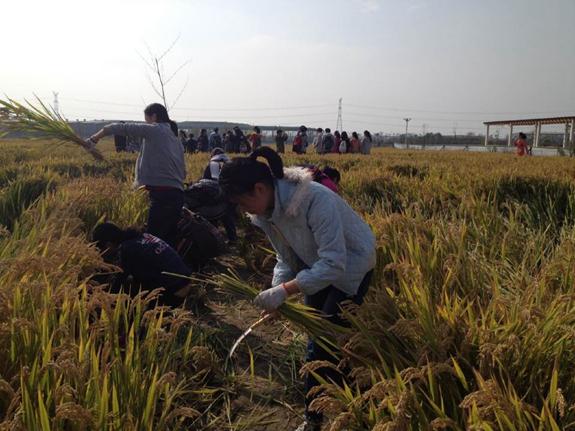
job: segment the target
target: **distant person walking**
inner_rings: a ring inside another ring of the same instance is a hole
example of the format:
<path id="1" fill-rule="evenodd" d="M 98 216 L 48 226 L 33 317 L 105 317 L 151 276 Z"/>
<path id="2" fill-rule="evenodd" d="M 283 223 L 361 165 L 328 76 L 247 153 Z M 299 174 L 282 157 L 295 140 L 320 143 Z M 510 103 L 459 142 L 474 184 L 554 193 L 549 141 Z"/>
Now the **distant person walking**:
<path id="1" fill-rule="evenodd" d="M 114 142 L 115 148 L 117 153 L 124 152 L 127 150 L 127 137 L 125 136 L 118 135 L 114 135 Z M 123 121 L 119 122 L 122 123 L 126 123 Z"/>
<path id="2" fill-rule="evenodd" d="M 352 135 L 350 153 L 360 153 L 361 151 L 361 143 L 359 139 L 357 132 L 353 132 Z"/>
<path id="3" fill-rule="evenodd" d="M 212 151 L 216 148 L 223 148 L 222 137 L 219 133 L 219 128 L 215 127 L 209 137 L 209 147 L 210 151 Z"/>
<path id="4" fill-rule="evenodd" d="M 369 131 L 365 130 L 364 135 L 361 141 L 361 153 L 367 155 L 369 155 L 371 151 L 372 143 L 372 139 L 371 135 Z"/>
<path id="5" fill-rule="evenodd" d="M 529 149 L 527 145 L 526 139 L 527 139 L 526 135 L 524 133 L 520 132 L 517 139 L 514 142 L 514 146 L 516 147 L 515 154 L 518 156 L 530 155 Z"/>
<path id="6" fill-rule="evenodd" d="M 313 148 L 316 153 L 321 154 L 322 152 L 321 144 L 323 136 L 323 129 L 319 127 L 316 131 L 316 135 L 312 143 Z"/>
<path id="7" fill-rule="evenodd" d="M 334 134 L 334 136 L 335 144 L 334 144 L 332 152 L 335 154 L 341 153 L 340 152 L 341 136 L 339 131 L 335 131 Z"/>
<path id="8" fill-rule="evenodd" d="M 242 153 L 247 154 L 251 152 L 251 147 L 249 142 L 245 136 L 242 130 L 237 126 L 234 127 L 233 142 L 233 153 Z"/>
<path id="9" fill-rule="evenodd" d="M 277 149 L 277 152 L 281 154 L 285 153 L 285 144 L 288 138 L 287 134 L 280 129 L 279 128 L 276 132 L 275 141 Z"/>
<path id="10" fill-rule="evenodd" d="M 258 148 L 262 145 L 262 136 L 260 128 L 257 126 L 255 126 L 251 135 L 250 136 L 249 140 L 251 143 L 253 151 L 254 150 Z"/>
<path id="11" fill-rule="evenodd" d="M 197 150 L 198 145 L 197 140 L 194 139 L 194 134 L 190 132 L 188 141 L 186 142 L 185 151 L 188 153 L 192 154 L 196 152 Z"/>
<path id="12" fill-rule="evenodd" d="M 321 141 L 321 153 L 319 154 L 328 154 L 332 152 L 335 145 L 335 139 L 332 133 L 330 128 L 326 128 Z"/>
<path id="13" fill-rule="evenodd" d="M 231 130 L 227 130 L 224 135 L 224 141 L 223 143 L 224 147 L 223 147 L 226 153 L 233 153 L 233 141 L 234 141 L 233 137 L 233 133 Z"/>
<path id="14" fill-rule="evenodd" d="M 340 149 L 340 153 L 344 154 L 345 153 L 349 153 L 351 150 L 351 142 L 348 136 L 347 132 L 343 131 L 341 135 Z"/>
<path id="15" fill-rule="evenodd" d="M 181 216 L 183 204 L 183 194 L 186 171 L 183 148 L 178 136 L 178 128 L 176 123 L 171 120 L 165 107 L 157 102 L 147 106 L 144 111 L 144 117 L 146 124 L 128 123 L 111 123 L 85 141 L 89 146 L 89 151 L 93 150 L 100 139 L 106 136 L 112 135 L 131 136 L 144 138 L 141 150 L 136 160 L 134 188 L 142 187 L 149 191 L 150 205 L 147 226 L 147 233 L 162 239 L 172 247 L 176 247 L 177 233 L 177 224 Z"/>
<path id="16" fill-rule="evenodd" d="M 307 130 L 306 126 L 302 125 L 299 130 L 294 139 L 293 144 L 293 151 L 297 154 L 305 154 L 307 150 L 307 146 L 308 142 L 307 137 Z"/>
<path id="17" fill-rule="evenodd" d="M 209 140 L 206 129 L 201 129 L 199 138 L 198 139 L 198 148 L 200 152 L 208 152 L 209 150 Z"/>
<path id="18" fill-rule="evenodd" d="M 185 148 L 187 140 L 187 136 L 185 131 L 180 129 L 178 133 L 178 137 L 179 137 L 181 143 L 185 151 Z"/>

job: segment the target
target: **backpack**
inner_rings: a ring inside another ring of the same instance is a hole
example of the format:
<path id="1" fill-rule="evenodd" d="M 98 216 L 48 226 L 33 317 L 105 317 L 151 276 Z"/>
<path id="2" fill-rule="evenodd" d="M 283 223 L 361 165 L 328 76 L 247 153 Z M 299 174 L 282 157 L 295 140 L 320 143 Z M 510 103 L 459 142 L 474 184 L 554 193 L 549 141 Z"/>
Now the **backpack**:
<path id="1" fill-rule="evenodd" d="M 199 214 L 203 217 L 209 220 L 216 220 L 223 216 L 227 207 L 227 200 L 217 181 L 208 179 L 202 179 L 186 187 L 184 191 L 184 206 L 189 210 Z"/>
<path id="2" fill-rule="evenodd" d="M 176 251 L 185 263 L 191 265 L 197 265 L 210 259 L 218 256 L 226 251 L 225 239 L 219 230 L 202 216 L 183 207 L 181 218 L 177 226 L 177 244 Z"/>
<path id="3" fill-rule="evenodd" d="M 335 139 L 334 139 L 333 135 L 324 135 L 322 139 L 322 149 L 324 153 L 328 153 L 331 152 L 335 143 Z"/>
<path id="4" fill-rule="evenodd" d="M 222 148 L 222 140 L 220 135 L 215 135 L 213 140 L 214 148 Z"/>
<path id="5" fill-rule="evenodd" d="M 302 138 L 300 134 L 299 134 L 294 138 L 293 145 L 293 151 L 297 152 L 301 150 L 302 142 L 303 142 Z"/>
<path id="6" fill-rule="evenodd" d="M 339 148 L 339 152 L 342 153 L 346 153 L 347 151 L 347 144 L 345 140 L 341 140 Z"/>

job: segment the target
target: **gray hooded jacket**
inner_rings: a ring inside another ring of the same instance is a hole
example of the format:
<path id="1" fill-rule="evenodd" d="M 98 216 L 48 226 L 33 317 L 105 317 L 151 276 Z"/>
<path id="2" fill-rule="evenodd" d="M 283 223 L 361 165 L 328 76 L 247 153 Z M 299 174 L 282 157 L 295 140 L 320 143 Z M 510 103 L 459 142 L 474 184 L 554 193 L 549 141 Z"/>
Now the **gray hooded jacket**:
<path id="1" fill-rule="evenodd" d="M 186 171 L 183 147 L 178 137 L 174 135 L 168 123 L 141 124 L 137 123 L 113 123 L 104 127 L 105 136 L 112 135 L 130 136 L 144 139 L 136 161 L 135 172 L 134 189 L 143 186 L 163 186 L 184 189 L 183 185 L 186 175 Z"/>
<path id="2" fill-rule="evenodd" d="M 253 216 L 251 221 L 266 233 L 277 254 L 277 263 L 274 270 L 272 285 L 277 285 L 294 279 L 302 291 L 307 295 L 312 295 L 332 284 L 350 296 L 355 295 L 360 284 L 367 272 L 374 268 L 376 259 L 375 246 L 375 238 L 370 228 L 346 202 L 326 187 L 312 181 L 311 174 L 308 170 L 301 168 L 286 168 L 284 178 L 275 182 L 275 206 L 271 217 Z"/>

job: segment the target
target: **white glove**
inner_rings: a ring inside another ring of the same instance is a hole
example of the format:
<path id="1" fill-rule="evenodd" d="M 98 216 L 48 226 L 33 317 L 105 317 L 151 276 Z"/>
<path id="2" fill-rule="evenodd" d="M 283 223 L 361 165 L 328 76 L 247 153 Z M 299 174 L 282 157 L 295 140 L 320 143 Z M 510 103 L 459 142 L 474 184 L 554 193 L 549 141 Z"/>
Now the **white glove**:
<path id="1" fill-rule="evenodd" d="M 85 142 L 87 145 L 88 146 L 84 149 L 89 153 L 92 152 L 95 148 L 97 144 L 97 141 L 96 141 L 91 137 L 87 139 L 86 138 Z"/>
<path id="2" fill-rule="evenodd" d="M 287 292 L 282 285 L 278 285 L 280 286 L 273 287 L 262 292 L 253 299 L 253 304 L 269 313 L 270 313 L 278 309 L 283 303 L 287 297 Z"/>

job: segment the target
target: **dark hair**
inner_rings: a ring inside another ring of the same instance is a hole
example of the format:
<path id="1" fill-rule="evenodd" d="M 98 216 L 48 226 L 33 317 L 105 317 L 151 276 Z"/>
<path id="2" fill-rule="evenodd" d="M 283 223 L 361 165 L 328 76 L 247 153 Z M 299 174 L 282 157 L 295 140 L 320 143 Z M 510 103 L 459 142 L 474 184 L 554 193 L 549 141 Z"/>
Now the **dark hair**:
<path id="1" fill-rule="evenodd" d="M 284 178 L 283 162 L 280 156 L 272 149 L 268 147 L 258 147 L 249 157 L 237 157 L 223 165 L 219 178 L 219 183 L 225 193 L 230 197 L 252 192 L 256 183 L 263 183 L 267 185 L 274 186 L 274 180 Z M 266 159 L 268 164 L 258 161 L 257 157 L 262 157 Z"/>
<path id="2" fill-rule="evenodd" d="M 213 130 L 214 132 L 218 133 L 219 129 L 218 127 L 214 127 Z"/>
<path id="3" fill-rule="evenodd" d="M 364 136 L 368 137 L 371 143 L 372 139 L 370 132 L 367 130 L 364 131 Z"/>
<path id="4" fill-rule="evenodd" d="M 307 127 L 305 125 L 301 125 L 299 130 L 302 132 L 305 132 L 303 133 L 307 132 Z"/>
<path id="5" fill-rule="evenodd" d="M 139 229 L 131 227 L 132 228 L 122 229 L 112 222 L 104 222 L 97 225 L 92 232 L 91 241 L 96 242 L 96 246 L 102 251 L 106 249 L 106 243 L 109 242 L 116 244 L 120 244 L 124 241 L 142 236 L 143 232 Z"/>
<path id="6" fill-rule="evenodd" d="M 169 123 L 171 129 L 176 137 L 178 136 L 178 127 L 176 123 L 169 118 L 168 112 L 165 107 L 161 104 L 157 103 L 153 103 L 149 105 L 144 109 L 144 114 L 148 116 L 156 115 L 156 122 L 161 123 Z"/>
<path id="7" fill-rule="evenodd" d="M 261 132 L 259 127 L 257 126 L 256 125 L 253 129 L 256 133 L 260 134 Z"/>
<path id="8" fill-rule="evenodd" d="M 343 131 L 341 135 L 341 139 L 345 141 L 348 141 L 349 139 L 348 135 L 346 131 Z"/>
<path id="9" fill-rule="evenodd" d="M 340 132 L 336 130 L 334 133 L 334 136 L 339 137 L 340 137 Z"/>
<path id="10" fill-rule="evenodd" d="M 333 182 L 337 184 L 341 180 L 341 176 L 340 172 L 336 169 L 329 166 L 325 166 L 322 171 L 322 172 L 330 178 Z"/>
<path id="11" fill-rule="evenodd" d="M 201 129 L 200 131 L 200 135 L 202 135 L 207 134 L 207 130 L 205 129 Z"/>
<path id="12" fill-rule="evenodd" d="M 330 128 L 326 128 L 325 131 L 327 133 L 331 133 L 331 129 Z"/>
<path id="13" fill-rule="evenodd" d="M 524 139 L 528 138 L 527 137 L 525 133 L 521 132 L 519 134 L 519 138 Z"/>
<path id="14" fill-rule="evenodd" d="M 184 130 L 180 129 L 179 132 L 180 133 L 182 133 L 184 138 L 187 138 L 186 132 Z"/>
<path id="15" fill-rule="evenodd" d="M 283 130 L 281 129 L 279 129 L 275 132 L 278 134 L 279 134 L 283 133 Z"/>
<path id="16" fill-rule="evenodd" d="M 194 137 L 194 133 L 190 133 L 189 136 L 190 140 L 191 139 Z"/>
<path id="17" fill-rule="evenodd" d="M 317 132 L 319 133 L 323 132 L 323 129 L 321 128 L 317 128 Z"/>
<path id="18" fill-rule="evenodd" d="M 358 135 L 357 132 L 352 132 L 352 137 L 358 139 Z"/>

